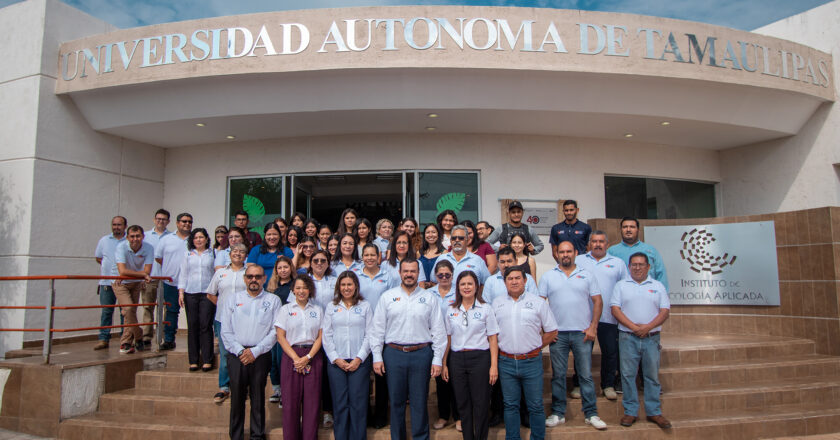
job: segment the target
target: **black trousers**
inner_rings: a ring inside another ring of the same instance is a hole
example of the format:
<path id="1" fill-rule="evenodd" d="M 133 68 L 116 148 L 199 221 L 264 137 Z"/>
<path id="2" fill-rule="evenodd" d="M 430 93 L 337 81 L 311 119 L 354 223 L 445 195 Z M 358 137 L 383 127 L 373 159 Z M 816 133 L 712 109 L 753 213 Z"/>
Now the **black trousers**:
<path id="1" fill-rule="evenodd" d="M 484 440 L 488 438 L 489 424 L 489 404 L 491 392 L 491 387 L 489 381 L 489 370 L 491 363 L 489 350 L 479 350 L 475 351 L 449 352 L 448 365 L 450 380 L 462 424 L 463 440 Z"/>
<path id="2" fill-rule="evenodd" d="M 450 416 L 451 416 L 453 420 L 460 420 L 460 416 L 457 404 L 456 403 L 451 382 L 445 382 L 441 376 L 435 377 L 437 397 L 437 402 L 438 416 L 440 419 L 449 420 Z"/>
<path id="3" fill-rule="evenodd" d="M 213 324 L 216 307 L 208 298 L 206 294 L 193 294 L 185 293 L 184 298 L 188 329 L 188 358 L 190 364 L 212 364 L 214 357 L 213 339 L 214 341 Z"/>
<path id="4" fill-rule="evenodd" d="M 328 379 L 328 367 L 330 364 L 323 348 L 322 347 L 321 352 L 324 360 L 322 369 L 321 394 L 321 411 L 331 413 L 333 410 L 333 403 L 330 382 Z"/>
<path id="5" fill-rule="evenodd" d="M 253 363 L 244 366 L 235 354 L 227 354 L 227 360 L 230 377 L 231 396 L 231 402 L 229 435 L 232 440 L 244 440 L 244 423 L 246 394 L 250 398 L 250 439 L 265 439 L 265 391 L 267 380 L 267 376 L 271 368 L 271 352 L 260 355 Z"/>
<path id="6" fill-rule="evenodd" d="M 376 425 L 386 425 L 389 419 L 388 412 L 389 407 L 388 392 L 386 373 L 386 375 L 379 376 L 381 375 L 374 374 L 375 399 L 374 409 L 371 415 L 373 423 Z"/>

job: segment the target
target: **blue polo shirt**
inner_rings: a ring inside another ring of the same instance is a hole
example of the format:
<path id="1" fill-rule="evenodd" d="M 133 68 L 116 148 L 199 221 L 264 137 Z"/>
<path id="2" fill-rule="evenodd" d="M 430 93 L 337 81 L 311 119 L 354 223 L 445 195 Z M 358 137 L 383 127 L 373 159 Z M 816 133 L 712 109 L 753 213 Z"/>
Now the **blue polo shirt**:
<path id="1" fill-rule="evenodd" d="M 507 288 L 504 282 L 503 275 L 502 273 L 498 273 L 486 279 L 482 292 L 482 297 L 487 303 L 491 303 L 498 297 L 508 295 Z M 531 274 L 525 274 L 526 276 L 525 292 L 538 295 L 538 289 L 535 281 Z"/>
<path id="2" fill-rule="evenodd" d="M 266 276 L 266 280 L 263 287 L 267 286 L 273 274 L 274 265 L 277 259 L 281 254 L 291 259 L 294 257 L 293 251 L 289 248 L 285 246 L 282 247 L 279 252 L 275 252 L 261 253 L 261 246 L 254 246 L 250 251 L 247 259 L 247 263 L 252 263 L 263 267 Z"/>
<path id="3" fill-rule="evenodd" d="M 548 299 L 549 306 L 556 320 L 559 331 L 583 331 L 589 327 L 592 321 L 593 308 L 590 297 L 600 296 L 601 292 L 594 275 L 585 269 L 577 267 L 568 277 L 558 266 L 543 274 L 538 284 L 539 295 Z"/>
<path id="4" fill-rule="evenodd" d="M 586 253 L 586 249 L 592 230 L 588 224 L 576 219 L 574 223 L 570 225 L 564 221 L 557 224 L 552 227 L 549 241 L 551 245 L 555 246 L 564 241 L 571 241 L 580 256 Z"/>
<path id="5" fill-rule="evenodd" d="M 608 253 L 622 259 L 629 269 L 629 260 L 630 256 L 636 253 L 641 252 L 648 256 L 650 267 L 649 276 L 663 284 L 666 290 L 670 291 L 667 278 L 666 270 L 663 259 L 654 247 L 638 240 L 634 245 L 627 245 L 623 241 L 608 248 Z"/>
<path id="6" fill-rule="evenodd" d="M 395 277 L 393 272 L 382 266 L 379 271 L 375 276 L 371 277 L 364 272 L 364 267 L 360 267 L 353 270 L 359 280 L 359 289 L 361 296 L 371 305 L 372 313 L 376 309 L 380 296 L 386 291 L 392 288 L 400 286 L 401 280 L 398 275 Z"/>
<path id="7" fill-rule="evenodd" d="M 467 251 L 460 261 L 456 260 L 454 255 L 452 252 L 448 252 L 439 256 L 431 272 L 433 274 L 435 274 L 435 268 L 441 261 L 446 260 L 450 262 L 454 267 L 453 280 L 453 285 L 455 284 L 458 276 L 461 272 L 468 270 L 474 272 L 477 276 L 480 284 L 484 284 L 486 279 L 490 276 L 490 274 L 486 264 L 481 257 L 471 252 Z"/>

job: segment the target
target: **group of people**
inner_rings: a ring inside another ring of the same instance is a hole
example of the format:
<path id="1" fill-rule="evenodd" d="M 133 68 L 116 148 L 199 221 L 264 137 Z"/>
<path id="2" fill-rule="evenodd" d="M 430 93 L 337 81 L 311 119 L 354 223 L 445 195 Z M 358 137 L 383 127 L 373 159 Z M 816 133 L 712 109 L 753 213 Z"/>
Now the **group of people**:
<path id="1" fill-rule="evenodd" d="M 586 423 L 599 430 L 608 427 L 599 417 L 591 368 L 593 342 L 597 337 L 601 350 L 601 391 L 611 401 L 623 390 L 624 426 L 632 426 L 640 412 L 635 380 L 641 364 L 646 419 L 664 428 L 670 427 L 659 406 L 659 332 L 670 311 L 664 265 L 656 249 L 640 241 L 638 219 L 621 220 L 621 242 L 608 248 L 609 237 L 578 219 L 578 204 L 571 199 L 562 204 L 565 220 L 552 227 L 549 242 L 557 266 L 537 278 L 534 257 L 545 248 L 538 235 L 522 220 L 524 209 L 518 200 L 508 205 L 508 221 L 497 229 L 487 222 L 458 221 L 456 212 L 444 211 L 421 230 L 417 221 L 407 217 L 395 225 L 387 218 L 372 223 L 350 208 L 343 212 L 336 230 L 299 214 L 264 225 L 262 235 L 250 230 L 247 212 L 236 212 L 233 227 L 218 226 L 212 238 L 204 228 L 194 228 L 191 214 L 178 214 L 176 232 L 168 232 L 169 211 L 157 210 L 154 229 L 147 231 L 119 216 L 112 218 L 112 233 L 102 238 L 95 251 L 103 276 L 120 275 L 135 279 L 99 282 L 100 303 L 120 305 L 125 324 L 137 324 L 136 302 L 156 303 L 157 278 L 163 278 L 163 295 L 166 305 L 162 350 L 174 349 L 180 307 L 186 308 L 189 371 L 214 370 L 213 333 L 219 338 L 219 391 L 213 398 L 218 403 L 231 398 L 230 437 L 243 439 L 246 398 L 251 400 L 251 438 L 265 438 L 265 386 L 269 377 L 273 386 L 269 401 L 282 404 L 284 439 L 316 439 L 319 424 L 334 431 L 336 439 L 364 439 L 368 425 L 380 428 L 390 423 L 391 438 L 406 438 L 405 405 L 410 405 L 412 438 L 428 438 L 430 428 L 441 429 L 452 419 L 465 439 L 486 439 L 489 427 L 504 422 L 507 439 L 518 439 L 520 424 L 530 426 L 532 439 L 544 438 L 546 429 L 565 422 L 568 352 L 574 353 L 575 375 L 571 396 L 582 399 Z M 127 327 L 119 340 L 121 354 L 149 348 L 153 326 Z M 552 404 L 547 418 L 542 405 L 542 350 L 548 345 L 550 351 Z M 431 376 L 436 380 L 438 419 L 430 425 L 427 404 Z M 109 348 L 110 331 L 103 329 L 95 349 Z M 143 323 L 154 322 L 154 306 L 143 306 Z M 112 309 L 102 309 L 101 326 L 112 324 Z M 369 410 L 372 371 L 375 406 Z"/>

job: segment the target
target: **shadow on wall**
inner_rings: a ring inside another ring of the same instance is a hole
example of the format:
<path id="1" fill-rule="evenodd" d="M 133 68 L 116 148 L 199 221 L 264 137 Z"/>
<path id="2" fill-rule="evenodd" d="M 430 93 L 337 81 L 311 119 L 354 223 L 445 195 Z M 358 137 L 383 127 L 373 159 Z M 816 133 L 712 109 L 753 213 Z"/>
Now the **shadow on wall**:
<path id="1" fill-rule="evenodd" d="M 832 116 L 833 107 L 833 103 L 829 102 L 821 104 L 797 135 L 725 150 L 721 152 L 721 165 L 725 198 L 723 211 L 727 216 L 740 215 L 750 215 L 768 212 L 780 212 L 792 189 L 805 189 L 805 182 L 795 185 L 796 180 L 807 179 L 812 170 L 803 170 L 804 165 L 811 155 L 829 119 L 834 120 L 840 119 L 840 113 Z M 809 206 L 823 206 L 827 203 L 804 203 Z M 761 193 L 760 199 L 754 196 Z"/>
<path id="2" fill-rule="evenodd" d="M 27 203 L 16 190 L 16 186 L 9 176 L 0 175 L 0 275 L 5 276 L 23 275 L 27 274 L 28 258 L 20 255 L 21 240 L 25 239 L 17 225 L 21 225 L 24 221 Z M 24 305 L 26 300 L 27 283 L 22 281 L 0 281 L 0 305 Z M 21 328 L 24 324 L 24 310 L 1 310 L 0 315 L 0 328 Z M 4 356 L 6 351 L 21 347 L 23 336 L 22 332 L 0 332 L 0 356 Z"/>

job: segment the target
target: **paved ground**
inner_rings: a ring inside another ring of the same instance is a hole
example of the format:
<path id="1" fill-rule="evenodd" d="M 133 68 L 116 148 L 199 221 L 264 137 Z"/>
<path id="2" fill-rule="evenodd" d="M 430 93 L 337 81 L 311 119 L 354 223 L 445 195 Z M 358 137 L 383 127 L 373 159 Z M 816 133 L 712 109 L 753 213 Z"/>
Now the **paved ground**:
<path id="1" fill-rule="evenodd" d="M 47 440 L 44 438 L 30 435 L 11 431 L 0 429 L 0 440 Z"/>

